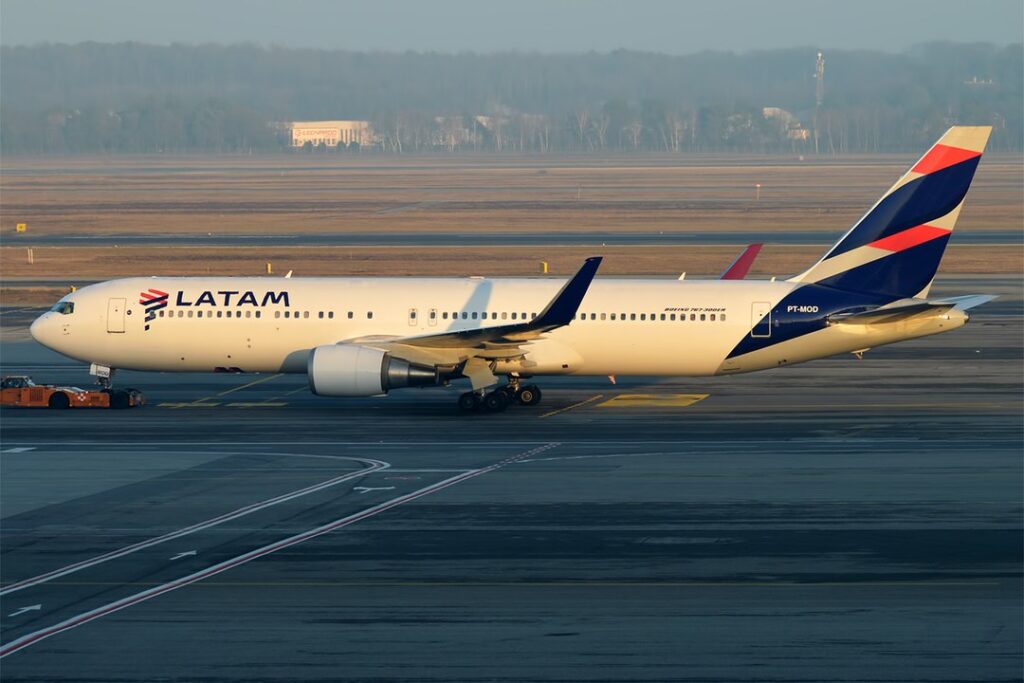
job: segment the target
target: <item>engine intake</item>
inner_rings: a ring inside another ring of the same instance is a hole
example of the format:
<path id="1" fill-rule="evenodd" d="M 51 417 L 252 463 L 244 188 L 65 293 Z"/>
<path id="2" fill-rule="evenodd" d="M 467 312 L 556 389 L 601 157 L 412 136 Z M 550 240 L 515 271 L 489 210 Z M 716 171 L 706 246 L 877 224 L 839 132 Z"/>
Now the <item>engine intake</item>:
<path id="1" fill-rule="evenodd" d="M 438 383 L 438 373 L 434 367 L 417 364 L 393 357 L 389 353 L 370 347 L 351 344 L 317 346 L 310 351 L 307 362 L 307 372 L 312 393 L 323 396 L 372 396 L 386 394 L 390 389 L 408 387 L 434 385 Z"/>

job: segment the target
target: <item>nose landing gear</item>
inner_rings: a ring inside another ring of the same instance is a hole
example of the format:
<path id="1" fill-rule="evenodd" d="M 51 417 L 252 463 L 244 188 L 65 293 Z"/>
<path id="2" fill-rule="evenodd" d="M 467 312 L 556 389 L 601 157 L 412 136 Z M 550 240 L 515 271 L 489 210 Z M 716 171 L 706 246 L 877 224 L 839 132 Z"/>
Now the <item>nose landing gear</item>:
<path id="1" fill-rule="evenodd" d="M 110 407 L 116 409 L 124 409 L 134 406 L 142 406 L 145 402 L 145 398 L 142 392 L 134 388 L 116 390 L 112 388 L 112 378 L 116 369 L 91 363 L 90 374 L 94 375 L 100 387 L 100 391 L 109 395 Z"/>

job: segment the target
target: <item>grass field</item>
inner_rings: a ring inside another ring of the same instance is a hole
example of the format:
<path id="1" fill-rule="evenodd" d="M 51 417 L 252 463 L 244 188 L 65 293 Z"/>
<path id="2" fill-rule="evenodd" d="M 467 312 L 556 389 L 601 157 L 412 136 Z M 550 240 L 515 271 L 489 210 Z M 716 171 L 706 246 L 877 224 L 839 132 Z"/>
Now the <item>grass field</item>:
<path id="1" fill-rule="evenodd" d="M 550 261 L 552 273 L 570 273 L 583 257 L 599 253 L 608 257 L 603 272 L 610 274 L 713 275 L 723 270 L 739 250 L 735 246 L 509 247 L 303 247 L 255 247 L 246 244 L 246 235 L 505 233 L 663 232 L 670 243 L 674 235 L 758 232 L 769 245 L 755 264 L 755 275 L 783 277 L 803 269 L 821 255 L 826 245 L 771 246 L 773 232 L 830 231 L 838 236 L 867 209 L 915 158 L 911 156 L 859 157 L 805 161 L 782 157 L 660 156 L 608 158 L 580 157 L 343 157 L 331 155 L 284 155 L 268 157 L 143 157 L 7 158 L 0 169 L 0 271 L 0 301 L 8 305 L 43 296 L 22 285 L 28 281 L 61 283 L 150 274 L 263 274 L 268 260 L 279 274 L 293 269 L 299 275 L 421 274 L 425 275 L 530 274 L 539 272 L 539 261 Z M 942 273 L 1020 273 L 1024 268 L 1020 236 L 1024 231 L 1024 163 L 1018 156 L 994 156 L 983 161 L 956 230 L 1007 231 L 1008 245 L 953 245 L 942 265 Z M 161 246 L 134 247 L 89 245 L 88 235 L 166 235 Z M 200 248 L 175 244 L 176 235 L 237 235 L 238 245 Z M 32 266 L 25 257 L 34 236 L 84 236 L 81 247 L 36 247 Z M 28 223 L 28 234 L 14 236 L 15 223 Z"/>

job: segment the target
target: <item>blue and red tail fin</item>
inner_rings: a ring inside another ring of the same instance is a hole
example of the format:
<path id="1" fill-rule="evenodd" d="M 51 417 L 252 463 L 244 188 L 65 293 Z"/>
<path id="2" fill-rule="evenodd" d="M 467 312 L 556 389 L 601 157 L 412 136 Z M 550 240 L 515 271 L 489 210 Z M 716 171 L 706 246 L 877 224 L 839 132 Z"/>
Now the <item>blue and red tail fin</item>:
<path id="1" fill-rule="evenodd" d="M 926 295 L 937 270 L 991 131 L 991 126 L 954 126 L 914 165 L 881 198 L 815 265 L 789 281 L 813 283 L 845 290 L 905 298 Z"/>

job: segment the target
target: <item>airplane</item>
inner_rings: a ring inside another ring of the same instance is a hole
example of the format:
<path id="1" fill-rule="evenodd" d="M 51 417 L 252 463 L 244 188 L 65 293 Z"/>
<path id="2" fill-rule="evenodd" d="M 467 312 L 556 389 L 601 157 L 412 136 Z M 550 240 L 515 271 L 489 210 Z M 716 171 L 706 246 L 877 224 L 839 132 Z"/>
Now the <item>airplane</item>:
<path id="1" fill-rule="evenodd" d="M 981 295 L 928 299 L 928 293 L 992 128 L 953 126 L 812 267 L 786 280 L 614 278 L 595 279 L 602 257 L 588 258 L 570 279 L 378 277 L 361 278 L 161 277 L 118 279 L 85 287 L 67 295 L 31 324 L 30 333 L 42 345 L 86 364 L 107 390 L 116 369 L 169 372 L 307 373 L 311 393 L 322 396 L 378 396 L 399 388 L 436 386 L 467 379 L 471 387 L 457 399 L 460 410 L 498 412 L 513 404 L 536 405 L 542 390 L 529 380 L 545 376 L 710 376 L 754 372 L 871 348 L 958 329 L 969 321 L 968 310 L 996 297 Z"/>

